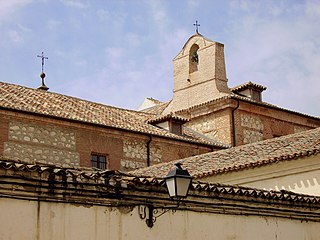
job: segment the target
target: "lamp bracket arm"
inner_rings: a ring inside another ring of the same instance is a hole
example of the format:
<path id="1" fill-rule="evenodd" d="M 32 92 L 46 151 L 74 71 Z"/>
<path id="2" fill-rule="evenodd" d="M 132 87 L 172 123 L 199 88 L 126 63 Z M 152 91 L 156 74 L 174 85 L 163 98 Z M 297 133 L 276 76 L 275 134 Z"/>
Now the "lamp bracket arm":
<path id="1" fill-rule="evenodd" d="M 178 208 L 179 204 L 178 205 L 172 206 L 155 207 L 152 205 L 140 205 L 139 208 L 139 214 L 141 219 L 146 219 L 146 223 L 150 228 L 153 226 L 157 219 L 158 218 L 166 213 L 171 210 L 173 213 L 176 212 L 177 208 Z"/>

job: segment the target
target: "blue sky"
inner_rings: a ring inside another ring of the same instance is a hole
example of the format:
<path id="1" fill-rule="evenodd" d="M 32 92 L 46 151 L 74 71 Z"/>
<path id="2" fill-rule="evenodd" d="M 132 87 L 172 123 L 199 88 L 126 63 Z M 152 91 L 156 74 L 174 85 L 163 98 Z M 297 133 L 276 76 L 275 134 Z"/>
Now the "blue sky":
<path id="1" fill-rule="evenodd" d="M 49 58 L 45 64 L 46 82 L 51 91 L 124 108 L 135 109 L 140 105 L 145 97 L 151 97 L 164 101 L 171 99 L 172 95 L 173 77 L 172 60 L 180 50 L 189 37 L 195 33 L 193 24 L 197 19 L 200 23 L 200 33 L 208 38 L 225 44 L 225 48 L 228 83 L 231 87 L 250 81 L 267 86 L 267 91 L 263 94 L 264 100 L 278 106 L 313 115 L 320 116 L 320 0 L 308 1 L 271 1 L 245 0 L 241 1 L 213 0 L 125 0 L 0 0 L 0 81 L 13 83 L 34 88 L 40 85 L 41 60 L 35 56 L 43 52 Z"/>

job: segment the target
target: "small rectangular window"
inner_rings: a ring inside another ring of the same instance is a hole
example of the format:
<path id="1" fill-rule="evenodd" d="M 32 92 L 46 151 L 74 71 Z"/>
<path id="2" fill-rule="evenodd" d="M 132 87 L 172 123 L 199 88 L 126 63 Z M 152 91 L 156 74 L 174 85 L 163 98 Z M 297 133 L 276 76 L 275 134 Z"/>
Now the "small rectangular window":
<path id="1" fill-rule="evenodd" d="M 99 159 L 99 168 L 102 169 L 106 169 L 106 157 L 104 156 L 100 156 Z"/>
<path id="2" fill-rule="evenodd" d="M 91 158 L 91 166 L 97 168 L 97 166 L 98 156 L 96 155 L 92 155 Z"/>
<path id="3" fill-rule="evenodd" d="M 93 153 L 91 155 L 91 167 L 98 168 L 103 170 L 107 169 L 107 156 L 105 155 Z"/>

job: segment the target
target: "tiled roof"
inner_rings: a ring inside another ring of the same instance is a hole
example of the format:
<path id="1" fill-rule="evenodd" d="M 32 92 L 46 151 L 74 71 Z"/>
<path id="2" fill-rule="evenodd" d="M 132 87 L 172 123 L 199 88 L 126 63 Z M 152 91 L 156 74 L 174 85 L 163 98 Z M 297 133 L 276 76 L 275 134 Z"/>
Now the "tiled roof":
<path id="1" fill-rule="evenodd" d="M 141 112 L 149 113 L 151 114 L 160 115 L 168 105 L 169 105 L 170 101 L 169 102 L 165 102 L 161 103 L 149 108 L 141 110 Z"/>
<path id="2" fill-rule="evenodd" d="M 147 119 L 151 118 L 153 115 L 147 113 L 124 109 L 113 107 L 68 96 L 36 89 L 33 89 L 9 83 L 0 82 L 0 108 L 11 110 L 18 110 L 23 112 L 39 114 L 47 116 L 60 118 L 68 120 L 72 120 L 109 127 L 115 128 L 148 134 L 201 144 L 212 145 L 212 143 L 205 140 L 201 140 L 186 136 L 182 136 L 176 135 L 147 123 Z"/>
<path id="3" fill-rule="evenodd" d="M 211 104 L 215 104 L 221 101 L 223 101 L 229 99 L 233 99 L 243 101 L 261 106 L 275 109 L 303 116 L 318 120 L 319 122 L 320 118 L 318 117 L 317 117 L 302 113 L 287 109 L 279 107 L 275 105 L 269 103 L 256 101 L 251 99 L 250 98 L 238 95 L 239 94 L 231 93 L 233 94 L 226 95 L 219 98 L 208 101 L 197 105 L 191 106 L 188 108 L 184 109 L 174 112 L 178 115 L 182 113 L 187 112 L 190 110 L 199 108 L 203 106 L 206 106 Z"/>
<path id="4" fill-rule="evenodd" d="M 261 91 L 265 90 L 268 88 L 262 85 L 257 84 L 250 82 L 246 82 L 248 83 L 244 83 L 235 87 L 231 88 L 231 91 L 234 92 L 241 91 L 241 90 L 249 88 L 249 87 L 260 90 Z"/>
<path id="5" fill-rule="evenodd" d="M 81 183 L 81 189 L 89 186 L 91 190 L 93 185 L 99 185 L 99 189 L 103 186 L 109 185 L 121 188 L 134 189 L 141 190 L 143 187 L 155 190 L 155 187 L 165 188 L 165 181 L 161 178 L 154 178 L 138 177 L 117 171 L 111 171 L 107 170 L 103 171 L 97 171 L 79 168 L 64 168 L 51 165 L 41 164 L 33 164 L 1 158 L 0 156 L 0 169 L 3 169 L 7 171 L 14 170 L 13 174 L 22 178 L 30 180 L 30 174 L 28 178 L 24 178 L 22 173 L 37 174 L 41 175 L 43 179 L 36 179 L 45 183 L 45 173 L 50 175 L 49 179 L 54 179 L 54 183 L 57 184 L 60 180 L 65 185 L 74 182 L 77 186 Z M 280 190 L 282 191 L 270 191 L 253 188 L 231 185 L 206 183 L 193 181 L 191 185 L 191 190 L 206 193 L 214 194 L 217 197 L 222 196 L 230 198 L 235 197 L 259 199 L 261 201 L 277 201 L 294 203 L 319 204 L 320 202 L 320 197 L 295 193 L 290 191 Z M 78 191 L 80 189 L 68 187 L 69 191 L 73 190 Z M 29 190 L 34 191 L 33 188 L 25 188 L 25 192 Z M 9 175 L 13 173 L 6 172 Z M 6 177 L 4 174 L 0 177 Z M 106 191 L 110 191 L 107 187 Z"/>
<path id="6" fill-rule="evenodd" d="M 151 101 L 155 104 L 157 105 L 162 103 L 164 103 L 160 101 L 151 97 L 146 98 Z"/>
<path id="7" fill-rule="evenodd" d="M 167 163 L 163 163 L 146 168 L 140 169 L 130 172 L 132 174 L 139 176 L 164 177 L 172 167 L 174 163 L 178 162 L 182 163 L 184 168 L 186 168 L 193 177 L 198 178 L 208 177 L 207 176 L 245 169 L 279 162 L 280 161 L 296 159 L 301 157 L 319 154 L 320 152 L 320 127 L 312 130 L 284 136 L 250 144 L 240 146 L 196 156 Z"/>
<path id="8" fill-rule="evenodd" d="M 231 94 L 220 97 L 197 105 L 191 106 L 187 108 L 179 110 L 175 112 L 177 114 L 182 113 L 188 111 L 192 109 L 196 109 L 206 105 L 218 103 L 219 102 L 228 99 L 234 99 L 247 102 L 266 107 L 276 109 L 294 114 L 312 118 L 315 119 L 320 120 L 320 118 L 306 114 L 291 110 L 284 108 L 265 102 L 261 102 L 253 100 L 250 98 L 243 96 L 241 96 L 237 94 L 232 92 Z M 151 108 L 142 110 L 142 112 L 154 114 L 159 115 L 161 115 L 163 111 L 164 111 L 171 101 L 167 102 L 165 102 L 155 106 Z M 234 92 L 236 90 L 230 89 Z M 243 85 L 241 85 L 237 87 L 241 87 Z M 261 85 L 260 85 L 258 86 L 265 87 Z"/>
<path id="9" fill-rule="evenodd" d="M 168 114 L 159 116 L 155 116 L 155 117 L 150 119 L 147 121 L 148 123 L 153 124 L 162 122 L 170 120 L 174 120 L 184 123 L 189 121 L 188 119 L 180 117 L 172 113 L 170 113 Z"/>
<path id="10" fill-rule="evenodd" d="M 179 115 L 180 114 L 190 110 L 199 108 L 206 105 L 215 104 L 221 101 L 223 101 L 227 99 L 233 99 L 247 102 L 265 107 L 276 109 L 282 111 L 288 112 L 294 114 L 300 115 L 306 117 L 312 118 L 318 120 L 320 120 L 320 118 L 306 114 L 291 110 L 284 108 L 265 102 L 256 101 L 248 97 L 247 97 L 237 94 L 237 91 L 239 91 L 250 86 L 254 87 L 261 90 L 265 90 L 266 88 L 267 87 L 261 85 L 250 82 L 246 82 L 248 83 L 245 83 L 230 89 L 232 93 L 203 103 L 191 106 L 187 108 L 176 111 L 175 114 Z M 171 101 L 161 103 L 153 107 L 146 109 L 142 110 L 142 112 L 154 114 L 161 116 L 162 113 L 167 107 Z"/>

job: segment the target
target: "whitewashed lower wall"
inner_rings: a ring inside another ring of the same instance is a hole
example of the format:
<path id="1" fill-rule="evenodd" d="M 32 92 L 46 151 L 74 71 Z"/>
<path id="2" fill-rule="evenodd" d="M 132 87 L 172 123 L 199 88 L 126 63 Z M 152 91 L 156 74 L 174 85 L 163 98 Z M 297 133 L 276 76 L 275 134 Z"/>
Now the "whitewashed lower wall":
<path id="1" fill-rule="evenodd" d="M 6 198 L 0 198 L 0 240 L 19 240 L 23 239 L 34 240 L 103 240 L 136 240 L 150 239 L 157 240 L 173 240 L 215 239 L 219 240 L 228 239 L 246 240 L 250 239 L 269 240 L 295 240 L 319 239 L 319 231 L 320 223 L 314 222 L 271 217 L 217 214 L 186 211 L 169 212 L 157 219 L 153 228 L 148 228 L 143 220 L 139 219 L 138 208 L 130 209 L 122 209 L 99 206 L 88 206 L 66 203 L 41 202 Z"/>

